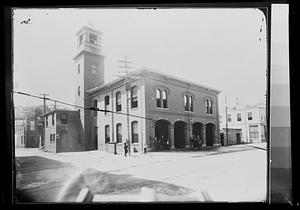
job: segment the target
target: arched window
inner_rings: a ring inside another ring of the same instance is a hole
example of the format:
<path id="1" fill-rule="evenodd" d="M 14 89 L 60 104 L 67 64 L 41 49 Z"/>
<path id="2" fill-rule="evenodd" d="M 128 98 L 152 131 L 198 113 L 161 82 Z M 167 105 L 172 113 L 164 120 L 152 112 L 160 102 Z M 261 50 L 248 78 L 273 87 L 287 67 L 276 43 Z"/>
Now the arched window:
<path id="1" fill-rule="evenodd" d="M 122 141 L 122 124 L 120 123 L 119 122 L 116 126 L 117 139 L 117 143 L 121 143 Z"/>
<path id="2" fill-rule="evenodd" d="M 105 127 L 105 143 L 106 143 L 110 142 L 110 127 L 111 126 L 107 125 Z"/>
<path id="3" fill-rule="evenodd" d="M 165 89 L 162 93 L 162 98 L 163 108 L 167 108 L 168 107 L 167 98 L 167 92 Z"/>
<path id="4" fill-rule="evenodd" d="M 212 100 L 209 100 L 209 114 L 213 114 L 212 104 Z"/>
<path id="5" fill-rule="evenodd" d="M 120 91 L 116 93 L 116 111 L 121 111 L 122 110 L 121 99 L 121 92 Z"/>
<path id="6" fill-rule="evenodd" d="M 185 111 L 188 111 L 189 109 L 188 100 L 188 96 L 186 95 L 184 95 L 184 105 Z"/>
<path id="7" fill-rule="evenodd" d="M 189 96 L 189 111 L 193 111 L 193 97 L 191 96 Z"/>
<path id="8" fill-rule="evenodd" d="M 206 109 L 206 113 L 209 114 L 213 114 L 212 101 L 213 100 L 210 100 L 206 99 L 205 101 Z"/>
<path id="9" fill-rule="evenodd" d="M 105 96 L 104 100 L 105 102 L 105 111 L 110 110 L 109 109 L 109 96 L 107 96 L 109 95 Z M 105 113 L 106 113 L 107 112 L 105 112 Z"/>
<path id="10" fill-rule="evenodd" d="M 131 89 L 131 108 L 133 108 L 138 107 L 138 103 L 137 90 L 137 86 L 133 86 Z"/>
<path id="11" fill-rule="evenodd" d="M 156 89 L 156 99 L 157 107 L 161 107 L 161 90 L 160 89 Z"/>
<path id="12" fill-rule="evenodd" d="M 137 121 L 133 121 L 131 124 L 132 141 L 132 143 L 138 143 L 138 123 Z"/>

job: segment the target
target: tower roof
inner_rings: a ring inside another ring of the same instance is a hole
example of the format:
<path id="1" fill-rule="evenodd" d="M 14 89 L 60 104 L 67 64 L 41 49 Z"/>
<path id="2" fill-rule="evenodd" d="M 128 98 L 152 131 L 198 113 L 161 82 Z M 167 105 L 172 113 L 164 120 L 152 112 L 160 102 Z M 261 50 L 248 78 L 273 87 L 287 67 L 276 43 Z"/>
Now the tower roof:
<path id="1" fill-rule="evenodd" d="M 82 26 L 80 30 L 76 33 L 76 36 L 78 36 L 81 32 L 85 30 L 90 31 L 97 34 L 102 35 L 102 31 L 101 33 L 98 29 L 97 31 L 96 29 L 86 25 L 85 25 L 83 26 Z"/>

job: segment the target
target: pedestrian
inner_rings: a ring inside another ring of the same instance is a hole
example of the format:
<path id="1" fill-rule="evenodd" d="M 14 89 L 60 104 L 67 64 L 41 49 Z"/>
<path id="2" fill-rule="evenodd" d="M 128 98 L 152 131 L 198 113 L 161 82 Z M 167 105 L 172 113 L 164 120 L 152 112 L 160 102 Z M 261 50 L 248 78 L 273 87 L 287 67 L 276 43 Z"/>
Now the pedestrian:
<path id="1" fill-rule="evenodd" d="M 202 142 L 200 136 L 198 134 L 197 139 L 198 144 L 197 147 L 198 145 L 197 149 L 199 150 L 202 145 Z"/>
<path id="2" fill-rule="evenodd" d="M 146 141 L 143 147 L 144 151 L 145 155 L 147 152 L 147 144 Z"/>
<path id="3" fill-rule="evenodd" d="M 128 150 L 128 146 L 127 139 L 124 143 L 124 150 L 125 158 L 127 156 Z"/>

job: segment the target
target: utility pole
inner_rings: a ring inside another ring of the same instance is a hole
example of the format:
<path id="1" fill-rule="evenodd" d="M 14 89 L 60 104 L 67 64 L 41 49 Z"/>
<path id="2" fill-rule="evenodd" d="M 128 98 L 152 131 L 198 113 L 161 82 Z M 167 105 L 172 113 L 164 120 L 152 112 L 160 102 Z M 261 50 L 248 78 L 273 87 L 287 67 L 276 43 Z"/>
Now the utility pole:
<path id="1" fill-rule="evenodd" d="M 226 122 L 226 135 L 227 147 L 228 145 L 228 120 L 227 117 L 228 119 L 227 108 L 228 110 L 227 103 L 227 96 L 225 96 L 225 108 Z"/>
<path id="2" fill-rule="evenodd" d="M 126 56 L 125 55 L 124 60 L 119 60 L 118 62 L 123 64 L 125 64 L 118 67 L 126 69 L 123 71 L 119 71 L 119 73 L 125 73 L 125 78 L 124 87 L 126 95 L 126 104 L 127 122 L 127 138 L 129 143 L 128 147 L 128 153 L 130 156 L 131 150 L 130 132 L 129 117 L 129 96 L 128 91 L 130 90 L 128 80 L 129 80 L 128 73 L 129 73 L 128 70 L 129 69 L 133 68 L 127 65 L 130 63 L 133 63 L 129 61 L 128 61 Z"/>
<path id="3" fill-rule="evenodd" d="M 43 96 L 43 104 L 44 108 L 43 106 L 44 110 L 42 111 L 44 111 L 43 113 L 45 116 L 46 111 L 46 96 L 49 96 L 49 94 L 43 93 L 44 94 L 39 94 Z M 41 146 L 44 146 L 45 136 L 45 117 L 44 115 L 43 118 L 43 130 L 44 130 L 43 132 Z"/>

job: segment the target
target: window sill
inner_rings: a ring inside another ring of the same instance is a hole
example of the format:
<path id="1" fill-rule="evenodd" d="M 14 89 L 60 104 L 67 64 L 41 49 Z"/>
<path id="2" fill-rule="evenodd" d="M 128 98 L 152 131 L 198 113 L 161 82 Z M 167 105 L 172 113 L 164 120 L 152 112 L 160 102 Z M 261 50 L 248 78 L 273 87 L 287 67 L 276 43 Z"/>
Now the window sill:
<path id="1" fill-rule="evenodd" d="M 157 107 L 156 106 L 157 109 L 164 110 L 169 110 L 169 108 Z"/>
<path id="2" fill-rule="evenodd" d="M 138 107 L 133 107 L 135 108 L 131 108 L 131 110 L 138 110 L 140 108 Z"/>

